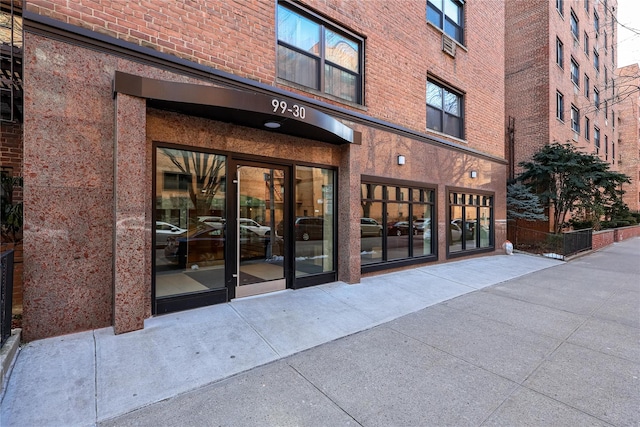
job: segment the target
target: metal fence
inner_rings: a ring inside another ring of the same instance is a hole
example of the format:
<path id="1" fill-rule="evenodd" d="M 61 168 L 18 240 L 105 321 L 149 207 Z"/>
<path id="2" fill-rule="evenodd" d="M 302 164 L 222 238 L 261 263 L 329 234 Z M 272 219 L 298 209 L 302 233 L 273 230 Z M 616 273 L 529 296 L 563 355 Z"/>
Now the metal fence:
<path id="1" fill-rule="evenodd" d="M 14 249 L 1 253 L 0 299 L 0 348 L 11 335 L 12 315 L 13 274 Z"/>
<path id="2" fill-rule="evenodd" d="M 563 255 L 566 257 L 588 250 L 592 250 L 592 233 L 593 231 L 591 228 L 585 229 L 568 232 L 563 233 Z"/>
<path id="3" fill-rule="evenodd" d="M 516 227 L 510 235 L 514 238 L 513 242 L 514 248 L 526 252 L 538 254 L 554 258 L 565 259 L 570 256 L 592 248 L 592 229 L 587 229 L 568 232 L 557 234 L 549 233 L 531 229 Z"/>

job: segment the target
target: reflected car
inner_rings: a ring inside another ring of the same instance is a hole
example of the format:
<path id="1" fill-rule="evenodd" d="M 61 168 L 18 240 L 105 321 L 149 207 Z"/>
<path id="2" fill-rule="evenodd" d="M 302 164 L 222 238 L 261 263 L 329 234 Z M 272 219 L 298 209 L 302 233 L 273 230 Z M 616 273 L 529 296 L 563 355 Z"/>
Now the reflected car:
<path id="1" fill-rule="evenodd" d="M 165 258 L 169 263 L 174 264 L 181 268 L 185 268 L 194 264 L 204 264 L 215 261 L 224 260 L 225 240 L 224 228 L 209 227 L 195 229 L 178 237 L 169 238 L 164 251 Z M 283 254 L 283 240 L 276 236 L 261 236 L 246 228 L 241 228 L 239 240 L 241 249 L 240 254 L 241 260 L 245 260 L 268 257 Z M 268 250 L 269 243 L 272 243 L 271 254 Z"/>
<path id="2" fill-rule="evenodd" d="M 467 240 L 474 239 L 475 235 L 476 222 L 477 221 L 474 220 L 470 221 L 465 221 L 464 223 L 465 235 L 465 239 Z M 463 221 L 460 219 L 456 219 L 452 221 L 451 222 L 451 223 L 456 225 L 461 231 L 463 227 Z"/>
<path id="3" fill-rule="evenodd" d="M 375 236 L 376 237 L 382 235 L 382 226 L 375 219 L 369 218 L 361 218 L 361 225 L 360 223 L 361 231 L 361 237 Z"/>
<path id="4" fill-rule="evenodd" d="M 388 226 L 387 234 L 390 235 L 396 235 L 398 236 L 411 234 L 410 233 L 409 221 L 400 221 L 392 224 Z"/>
<path id="5" fill-rule="evenodd" d="M 296 239 L 305 241 L 312 240 L 322 240 L 324 233 L 324 219 L 319 217 L 298 217 L 295 222 L 294 229 Z"/>
<path id="6" fill-rule="evenodd" d="M 429 232 L 430 234 L 430 218 L 424 219 L 425 218 L 421 218 L 419 219 L 414 220 L 414 226 L 415 234 L 424 234 L 426 229 L 428 234 Z"/>
<path id="7" fill-rule="evenodd" d="M 167 239 L 167 244 L 164 250 L 164 257 L 169 263 L 174 264 L 181 268 L 185 268 L 189 265 L 224 259 L 224 246 L 225 240 L 223 228 L 205 226 L 196 228 L 183 233 L 181 236 L 171 237 Z"/>
<path id="8" fill-rule="evenodd" d="M 241 228 L 245 228 L 261 236 L 269 235 L 271 231 L 270 227 L 265 226 L 260 224 L 252 219 L 244 218 L 239 218 L 239 224 Z"/>
<path id="9" fill-rule="evenodd" d="M 156 221 L 156 246 L 163 247 L 167 244 L 167 239 L 172 236 L 176 236 L 180 235 L 186 231 L 186 230 L 169 223 L 161 221 Z"/>

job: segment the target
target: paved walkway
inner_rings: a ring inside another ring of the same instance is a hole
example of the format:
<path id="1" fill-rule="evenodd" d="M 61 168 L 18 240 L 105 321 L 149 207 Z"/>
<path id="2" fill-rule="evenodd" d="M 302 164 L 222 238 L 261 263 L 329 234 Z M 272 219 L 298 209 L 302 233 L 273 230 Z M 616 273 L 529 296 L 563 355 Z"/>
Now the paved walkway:
<path id="1" fill-rule="evenodd" d="M 1 406 L 1 426 L 123 426 L 127 425 L 170 426 L 228 425 L 233 426 L 273 426 L 538 425 L 640 425 L 640 238 L 635 238 L 567 263 L 523 254 L 491 256 L 425 267 L 363 279 L 361 285 L 332 284 L 235 301 L 231 303 L 148 319 L 144 330 L 116 336 L 109 328 L 33 342 L 22 348 Z"/>

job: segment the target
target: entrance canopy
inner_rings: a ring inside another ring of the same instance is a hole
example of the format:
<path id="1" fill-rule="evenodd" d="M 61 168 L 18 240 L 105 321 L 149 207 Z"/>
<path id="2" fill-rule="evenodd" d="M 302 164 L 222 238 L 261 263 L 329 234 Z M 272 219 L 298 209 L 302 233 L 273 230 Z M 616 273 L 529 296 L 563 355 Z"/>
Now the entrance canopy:
<path id="1" fill-rule="evenodd" d="M 335 144 L 361 143 L 361 133 L 352 129 L 330 115 L 286 97 L 275 95 L 274 96 L 235 89 L 174 82 L 152 79 L 116 71 L 114 82 L 114 92 L 147 99 L 147 106 L 242 125 Z"/>

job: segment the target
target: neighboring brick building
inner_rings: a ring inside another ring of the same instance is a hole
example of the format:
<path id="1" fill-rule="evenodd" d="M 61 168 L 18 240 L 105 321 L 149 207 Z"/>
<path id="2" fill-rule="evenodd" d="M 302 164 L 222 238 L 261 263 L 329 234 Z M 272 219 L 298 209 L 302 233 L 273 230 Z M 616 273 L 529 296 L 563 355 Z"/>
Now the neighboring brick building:
<path id="1" fill-rule="evenodd" d="M 144 319 L 156 314 L 226 301 L 242 296 L 339 280 L 358 284 L 362 275 L 499 251 L 506 236 L 504 125 L 504 1 L 498 0 L 465 3 L 454 1 L 347 1 L 145 2 L 144 7 L 133 2 L 33 0 L 24 5 L 25 93 L 24 144 L 25 207 L 24 336 L 27 340 L 113 325 L 116 334 L 142 328 Z"/>
<path id="2" fill-rule="evenodd" d="M 625 174 L 631 179 L 631 183 L 623 186 L 625 191 L 624 200 L 632 211 L 640 211 L 640 67 L 638 63 L 617 69 L 617 99 L 619 113 L 616 125 L 619 131 L 618 140 L 618 165 L 619 171 Z"/>
<path id="3" fill-rule="evenodd" d="M 616 126 L 618 106 L 612 100 L 619 89 L 615 83 L 616 57 L 616 0 L 560 0 L 542 1 L 515 0 L 506 2 L 505 64 L 507 135 L 507 150 L 511 165 L 510 174 L 516 176 L 523 170 L 517 164 L 531 159 L 534 153 L 548 143 L 572 143 L 585 152 L 597 154 L 602 160 L 610 163 L 613 170 L 617 169 L 616 153 L 618 137 Z"/>

